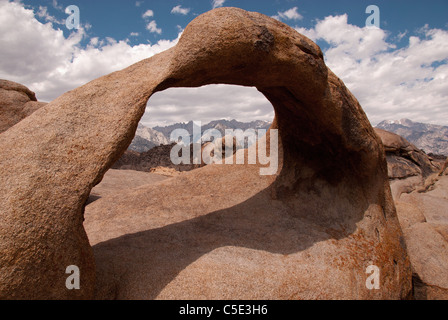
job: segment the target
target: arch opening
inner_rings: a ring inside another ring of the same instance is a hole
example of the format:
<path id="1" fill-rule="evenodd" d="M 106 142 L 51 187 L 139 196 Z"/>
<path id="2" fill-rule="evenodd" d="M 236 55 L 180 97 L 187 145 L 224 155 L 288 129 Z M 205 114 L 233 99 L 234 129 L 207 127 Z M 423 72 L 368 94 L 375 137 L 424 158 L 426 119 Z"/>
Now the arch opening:
<path id="1" fill-rule="evenodd" d="M 87 205 L 99 199 L 103 196 L 109 196 L 115 191 L 120 192 L 130 188 L 139 187 L 145 184 L 145 178 L 149 184 L 161 181 L 160 174 L 164 178 L 176 176 L 182 172 L 194 170 L 209 164 L 218 148 L 217 142 L 222 142 L 220 164 L 226 165 L 225 157 L 230 155 L 229 147 L 232 155 L 238 150 L 247 149 L 268 131 L 273 122 L 274 116 L 273 108 L 269 101 L 255 87 L 245 87 L 233 85 L 208 85 L 203 87 L 193 88 L 171 88 L 154 94 L 148 102 L 146 110 L 139 122 L 133 141 L 125 152 L 105 175 L 101 183 L 92 189 Z M 180 159 L 182 154 L 188 153 L 188 157 L 180 164 L 174 162 L 171 152 L 175 146 L 176 141 L 171 138 L 173 132 L 179 128 L 188 132 L 188 145 L 178 152 Z M 194 162 L 194 153 L 197 144 L 201 147 L 198 151 L 199 157 L 199 162 Z M 249 155 L 242 156 L 243 164 L 249 160 Z M 209 161 L 204 160 L 208 155 Z M 268 149 L 265 154 L 269 155 Z"/>

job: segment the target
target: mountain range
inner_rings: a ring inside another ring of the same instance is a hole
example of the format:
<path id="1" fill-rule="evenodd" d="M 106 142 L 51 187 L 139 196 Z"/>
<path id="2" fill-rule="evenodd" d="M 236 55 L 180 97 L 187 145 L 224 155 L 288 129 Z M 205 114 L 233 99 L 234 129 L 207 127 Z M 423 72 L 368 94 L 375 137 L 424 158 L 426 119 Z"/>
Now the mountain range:
<path id="1" fill-rule="evenodd" d="M 163 126 L 157 126 L 152 129 L 141 124 L 139 124 L 135 137 L 129 149 L 140 153 L 148 151 L 157 146 L 170 144 L 170 134 L 176 129 L 183 129 L 187 130 L 191 138 L 193 138 L 193 129 L 194 125 L 193 121 L 186 123 L 177 123 L 172 125 L 161 127 Z M 219 131 L 223 137 L 225 134 L 225 130 L 230 129 L 235 130 L 240 129 L 244 131 L 248 129 L 265 129 L 265 130 L 269 129 L 271 122 L 258 120 L 250 122 L 242 122 L 235 120 L 215 120 L 201 126 L 201 136 L 204 141 L 208 140 L 204 135 L 203 137 L 204 132 L 210 129 L 215 129 Z M 199 141 L 190 140 L 196 143 Z"/>
<path id="2" fill-rule="evenodd" d="M 417 122 L 414 122 L 408 119 L 403 119 L 399 120 L 387 120 L 383 121 L 376 126 L 377 128 L 392 132 L 401 136 L 428 154 L 448 156 L 448 126 L 437 125 Z M 193 120 L 187 123 L 178 123 L 166 126 L 158 126 L 151 128 L 139 124 L 135 137 L 129 149 L 141 153 L 146 152 L 157 146 L 170 144 L 170 135 L 176 129 L 183 129 L 187 130 L 193 139 Z M 204 132 L 209 129 L 216 129 L 225 137 L 225 129 L 240 129 L 244 131 L 248 129 L 269 129 L 271 122 L 258 120 L 250 122 L 242 122 L 235 120 L 216 120 L 202 126 L 201 136 L 204 140 Z M 193 140 L 192 138 L 192 142 L 199 142 Z"/>
<path id="3" fill-rule="evenodd" d="M 134 138 L 129 148 L 130 150 L 135 151 L 141 153 L 148 151 L 157 146 L 161 145 L 165 145 L 169 144 L 169 139 L 162 133 L 158 131 L 151 128 L 147 127 L 142 124 L 139 124 Z"/>
<path id="4" fill-rule="evenodd" d="M 387 120 L 380 123 L 375 127 L 392 132 L 401 136 L 428 154 L 448 156 L 448 126 L 437 125 L 417 122 L 414 122 L 408 119 L 403 119 L 399 120 Z"/>

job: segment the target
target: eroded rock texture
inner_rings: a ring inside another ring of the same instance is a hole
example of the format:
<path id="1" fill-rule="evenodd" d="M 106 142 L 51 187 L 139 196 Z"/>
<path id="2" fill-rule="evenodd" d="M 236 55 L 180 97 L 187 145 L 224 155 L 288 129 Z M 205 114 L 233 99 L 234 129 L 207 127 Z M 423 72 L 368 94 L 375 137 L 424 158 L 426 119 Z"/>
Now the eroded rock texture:
<path id="1" fill-rule="evenodd" d="M 423 192 L 428 190 L 434 183 L 437 179 L 437 175 L 441 166 L 440 160 L 431 157 L 399 135 L 375 127 L 375 131 L 382 141 L 385 150 L 389 176 L 392 193 L 394 200 L 398 201 L 402 194 L 410 193 L 414 191 Z"/>
<path id="2" fill-rule="evenodd" d="M 438 178 L 428 191 L 424 192 L 419 192 L 415 191 L 411 193 L 402 195 L 396 203 L 397 212 L 404 234 L 413 271 L 414 297 L 420 300 L 444 300 L 448 299 L 448 269 L 447 271 L 448 260 L 448 177 L 444 176 Z"/>
<path id="3" fill-rule="evenodd" d="M 414 298 L 423 300 L 446 299 L 448 295 L 448 273 L 445 268 L 448 263 L 448 218 L 447 179 L 438 177 L 440 163 L 427 155 L 399 135 L 379 129 L 374 129 L 382 141 L 385 148 L 388 165 L 389 176 L 399 219 L 404 235 L 413 271 Z"/>
<path id="4" fill-rule="evenodd" d="M 0 79 L 0 134 L 19 122 L 46 104 L 42 102 L 38 102 L 34 93 L 26 87 L 20 84 L 10 81 Z"/>
<path id="5" fill-rule="evenodd" d="M 375 131 L 381 139 L 385 149 L 388 165 L 389 179 L 405 179 L 410 177 L 419 176 L 425 178 L 437 172 L 440 170 L 438 162 L 432 161 L 432 158 L 402 137 L 391 132 L 376 128 Z"/>
<path id="6" fill-rule="evenodd" d="M 0 135 L 0 171 L 2 179 L 0 186 L 0 298 L 165 298 L 380 299 L 408 298 L 411 290 L 411 271 L 389 186 L 384 150 L 358 102 L 341 81 L 326 67 L 321 50 L 311 41 L 284 24 L 260 14 L 233 8 L 220 8 L 200 16 L 188 26 L 176 47 L 122 70 L 100 78 L 65 94 Z M 92 189 L 130 144 L 147 102 L 153 93 L 172 87 L 194 87 L 216 83 L 256 86 L 273 105 L 276 115 L 272 129 L 278 128 L 280 137 L 280 170 L 276 176 L 261 177 L 258 165 L 211 165 L 147 187 L 143 186 L 116 199 L 114 205 L 103 197 L 86 208 L 86 228 L 94 251 L 90 246 L 83 224 L 84 205 Z M 81 291 L 68 291 L 65 287 L 67 265 L 78 265 L 81 271 Z M 366 268 L 373 264 L 381 269 L 380 290 L 368 290 Z"/>

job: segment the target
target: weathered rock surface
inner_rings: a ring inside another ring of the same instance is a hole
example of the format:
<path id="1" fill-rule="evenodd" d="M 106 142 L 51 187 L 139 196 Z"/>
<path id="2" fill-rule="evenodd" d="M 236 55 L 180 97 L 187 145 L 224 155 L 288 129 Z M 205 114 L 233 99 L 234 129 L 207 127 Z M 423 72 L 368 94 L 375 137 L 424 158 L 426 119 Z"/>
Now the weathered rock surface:
<path id="1" fill-rule="evenodd" d="M 0 79 L 0 134 L 16 124 L 40 108 L 46 105 L 46 103 L 38 102 L 34 93 L 26 87 L 20 84 L 10 81 Z"/>
<path id="2" fill-rule="evenodd" d="M 440 170 L 439 163 L 435 161 L 425 153 L 399 135 L 381 129 L 375 128 L 375 132 L 378 134 L 382 141 L 385 149 L 388 165 L 388 170 L 390 179 L 402 179 L 414 176 L 419 176 L 426 177 Z"/>
<path id="3" fill-rule="evenodd" d="M 119 194 L 135 188 L 165 180 L 167 179 L 167 174 L 163 175 L 159 169 L 158 174 L 154 172 L 154 173 L 139 172 L 131 170 L 118 170 L 110 169 L 105 175 L 101 183 L 93 188 L 90 194 L 88 204 L 97 200 L 103 197 L 114 197 Z"/>
<path id="4" fill-rule="evenodd" d="M 416 299 L 444 300 L 448 299 L 448 184 L 448 177 L 444 176 L 437 181 L 433 186 L 431 190 L 424 193 L 414 192 L 410 194 L 403 194 L 396 203 L 398 215 L 405 237 L 408 250 L 413 270 L 414 294 Z"/>
<path id="5" fill-rule="evenodd" d="M 448 180 L 438 180 L 437 174 L 440 170 L 440 162 L 427 155 L 403 138 L 395 134 L 379 129 L 375 129 L 376 133 L 380 136 L 385 147 L 392 192 L 395 200 L 400 224 L 403 230 L 413 270 L 414 298 L 419 299 L 448 299 L 448 190 Z"/>
<path id="6" fill-rule="evenodd" d="M 402 137 L 394 133 L 376 128 L 374 130 L 380 138 L 384 146 L 388 168 L 388 173 L 391 185 L 392 193 L 394 199 L 398 199 L 404 193 L 410 193 L 415 190 L 423 191 L 427 189 L 433 184 L 437 172 L 439 172 L 441 164 L 440 160 L 429 156 Z"/>
<path id="7" fill-rule="evenodd" d="M 172 168 L 161 167 L 157 167 L 150 170 L 151 174 L 152 173 L 166 177 L 172 177 L 177 176 L 182 173 Z"/>
<path id="8" fill-rule="evenodd" d="M 0 175 L 0 298 L 178 298 L 397 299 L 409 297 L 411 290 L 411 271 L 389 186 L 384 149 L 358 102 L 341 81 L 326 66 L 318 46 L 283 23 L 260 14 L 233 8 L 219 8 L 196 18 L 185 30 L 177 46 L 123 70 L 100 78 L 63 95 L 0 135 Z M 151 94 L 171 87 L 200 86 L 213 83 L 233 84 L 257 87 L 273 105 L 276 116 L 271 130 L 278 128 L 280 139 L 280 168 L 276 176 L 260 176 L 260 165 L 210 165 L 117 197 L 118 206 L 101 198 L 86 208 L 86 226 L 94 251 L 90 246 L 83 224 L 84 206 L 92 188 L 100 182 L 105 173 L 129 146 Z M 70 291 L 65 288 L 65 268 L 75 264 L 81 269 L 81 290 Z M 381 273 L 379 290 L 368 290 L 366 268 L 370 265 L 379 266 Z"/>

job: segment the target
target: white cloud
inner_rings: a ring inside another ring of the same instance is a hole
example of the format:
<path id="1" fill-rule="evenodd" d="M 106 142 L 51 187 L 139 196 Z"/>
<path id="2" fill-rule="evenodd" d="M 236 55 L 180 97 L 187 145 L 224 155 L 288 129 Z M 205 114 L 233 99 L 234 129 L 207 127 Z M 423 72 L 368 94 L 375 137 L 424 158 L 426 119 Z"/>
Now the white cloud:
<path id="1" fill-rule="evenodd" d="M 99 38 L 97 37 L 93 37 L 95 38 L 91 38 L 89 44 L 92 46 L 98 46 L 99 42 Z"/>
<path id="2" fill-rule="evenodd" d="M 86 31 L 90 30 L 92 27 L 92 25 L 91 24 L 87 22 L 87 23 L 84 24 L 83 27 Z"/>
<path id="3" fill-rule="evenodd" d="M 131 32 L 130 35 L 132 37 L 138 37 L 140 35 L 139 32 Z"/>
<path id="4" fill-rule="evenodd" d="M 326 62 L 335 74 L 339 76 L 358 99 L 373 125 L 383 120 L 407 118 L 416 121 L 444 124 L 448 126 L 448 31 L 437 29 L 422 28 L 420 36 L 410 36 L 406 38 L 405 34 L 398 35 L 402 40 L 407 39 L 408 45 L 399 49 L 388 39 L 389 35 L 386 31 L 375 28 L 362 28 L 348 24 L 346 15 L 328 17 L 318 22 L 313 29 L 295 28 L 313 40 L 319 40 L 327 42 L 331 47 L 325 51 Z"/>
<path id="5" fill-rule="evenodd" d="M 303 17 L 298 11 L 298 7 L 294 7 L 290 9 L 283 12 L 278 12 L 278 14 L 272 17 L 278 20 L 302 20 L 303 18 Z"/>
<path id="6" fill-rule="evenodd" d="M 212 3 L 213 8 L 215 8 L 222 7 L 224 4 L 226 0 L 213 0 Z"/>
<path id="7" fill-rule="evenodd" d="M 65 24 L 65 20 L 63 19 L 60 20 L 55 17 L 50 15 L 48 12 L 48 8 L 44 6 L 39 6 L 39 9 L 36 14 L 39 17 L 44 19 L 45 21 L 57 24 L 63 25 Z"/>
<path id="8" fill-rule="evenodd" d="M 150 22 L 147 22 L 146 29 L 150 32 L 153 33 L 161 34 L 162 33 L 162 29 L 157 27 L 157 24 L 155 20 L 154 20 L 149 21 L 150 20 L 148 18 L 155 16 L 153 10 L 148 10 L 141 16 L 147 21 L 148 21 Z"/>
<path id="9" fill-rule="evenodd" d="M 311 29 L 296 28 L 313 40 L 326 41 L 330 46 L 325 51 L 326 63 L 345 83 L 358 99 L 373 125 L 385 119 L 409 118 L 415 121 L 448 124 L 448 31 L 423 27 L 419 33 L 399 35 L 406 44 L 403 48 L 397 48 L 391 40 L 397 38 L 380 29 L 362 28 L 348 24 L 346 15 L 328 17 L 320 21 Z M 41 101 L 50 101 L 64 93 L 99 77 L 121 69 L 174 46 L 178 40 L 160 40 L 155 45 L 143 44 L 132 46 L 125 40 L 90 38 L 87 47 L 80 47 L 81 40 L 86 38 L 84 28 L 72 33 L 69 38 L 65 38 L 62 31 L 56 29 L 52 23 L 41 23 L 34 17 L 39 13 L 45 18 L 45 10 L 37 10 L 37 14 L 20 3 L 0 0 L 0 78 L 16 81 L 30 87 Z M 273 120 L 273 107 L 256 89 L 241 87 L 216 85 L 193 89 L 171 89 L 155 94 L 149 101 L 148 113 L 142 118 L 145 123 L 158 124 L 197 120 L 205 122 L 221 118 L 235 119 L 243 121 L 259 120 Z"/>
<path id="10" fill-rule="evenodd" d="M 56 30 L 51 23 L 43 24 L 36 20 L 32 10 L 25 9 L 21 3 L 0 1 L 0 73 L 0 78 L 18 82 L 27 86 L 36 93 L 39 100 L 44 101 L 50 101 L 67 91 L 73 89 L 99 77 L 124 68 L 132 64 L 161 52 L 175 45 L 178 40 L 160 40 L 155 45 L 145 44 L 131 46 L 125 41 L 118 41 L 109 37 L 106 41 L 91 37 L 89 44 L 86 48 L 81 48 L 80 43 L 85 35 L 84 28 L 74 32 L 68 39 L 64 37 L 62 30 Z"/>
<path id="11" fill-rule="evenodd" d="M 171 13 L 176 14 L 178 14 L 187 15 L 190 11 L 192 9 L 188 8 L 182 8 L 181 5 L 177 5 L 179 6 L 175 6 L 172 10 Z"/>
<path id="12" fill-rule="evenodd" d="M 153 10 L 147 10 L 142 16 L 143 18 L 147 18 L 155 16 L 154 15 L 154 14 Z"/>
<path id="13" fill-rule="evenodd" d="M 24 9 L 22 4 L 4 3 L 0 2 L 0 67 L 0 77 L 24 84 L 37 93 L 39 101 L 50 101 L 67 91 L 71 90 L 99 77 L 124 68 L 130 65 L 174 46 L 178 40 L 160 40 L 155 45 L 143 44 L 132 46 L 124 41 L 117 41 L 113 38 L 101 39 L 97 37 L 90 38 L 86 48 L 81 48 L 80 42 L 85 36 L 83 29 L 66 40 L 61 30 L 55 30 L 50 23 L 43 24 L 36 20 L 32 10 Z M 259 119 L 272 121 L 273 117 L 273 108 L 266 98 L 254 88 L 218 85 L 213 85 L 200 88 L 184 89 L 186 88 L 170 89 L 156 94 L 149 100 L 148 113 L 143 117 L 144 122 L 153 125 L 193 120 L 200 120 L 205 123 L 219 118 L 236 119 L 244 121 Z"/>
<path id="14" fill-rule="evenodd" d="M 135 5 L 136 7 L 140 7 L 143 2 L 144 1 L 136 1 Z"/>
<path id="15" fill-rule="evenodd" d="M 58 4 L 58 1 L 57 0 L 53 0 L 52 3 L 53 7 L 58 10 L 60 11 L 64 11 L 64 7 L 62 5 Z"/>
<path id="16" fill-rule="evenodd" d="M 162 34 L 162 29 L 158 28 L 155 20 L 152 20 L 147 24 L 146 29 L 152 33 Z"/>

